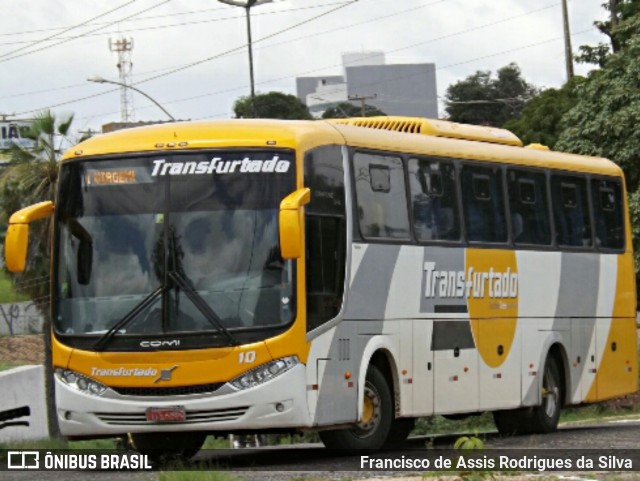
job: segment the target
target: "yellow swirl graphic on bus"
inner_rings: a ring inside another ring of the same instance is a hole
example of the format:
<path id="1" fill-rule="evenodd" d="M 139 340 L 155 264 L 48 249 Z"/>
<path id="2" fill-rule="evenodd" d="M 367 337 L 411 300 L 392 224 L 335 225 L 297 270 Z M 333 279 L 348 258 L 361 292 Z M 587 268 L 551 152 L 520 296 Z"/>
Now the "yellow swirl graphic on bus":
<path id="1" fill-rule="evenodd" d="M 477 348 L 483 361 L 490 367 L 498 367 L 506 360 L 511 349 L 517 325 L 518 311 L 518 276 L 516 256 L 515 251 L 479 249 L 467 249 L 465 257 L 465 271 L 472 274 L 472 279 L 467 281 L 467 285 L 471 282 L 471 295 L 466 295 L 471 326 Z"/>

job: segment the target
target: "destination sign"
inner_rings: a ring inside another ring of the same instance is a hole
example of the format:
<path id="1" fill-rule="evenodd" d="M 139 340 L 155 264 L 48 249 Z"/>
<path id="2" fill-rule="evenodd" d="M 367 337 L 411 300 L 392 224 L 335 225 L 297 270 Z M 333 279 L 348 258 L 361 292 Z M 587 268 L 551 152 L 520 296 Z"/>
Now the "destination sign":
<path id="1" fill-rule="evenodd" d="M 132 184 L 137 182 L 136 171 L 133 169 L 123 169 L 119 170 L 87 170 L 85 174 L 85 182 L 87 186 L 96 185 Z"/>

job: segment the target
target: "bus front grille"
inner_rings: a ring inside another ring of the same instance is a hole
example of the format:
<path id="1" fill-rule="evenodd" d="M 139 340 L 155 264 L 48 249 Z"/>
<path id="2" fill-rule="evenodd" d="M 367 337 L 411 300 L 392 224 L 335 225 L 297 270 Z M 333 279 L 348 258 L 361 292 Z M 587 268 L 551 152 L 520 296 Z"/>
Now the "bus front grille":
<path id="1" fill-rule="evenodd" d="M 188 386 L 162 387 L 111 387 L 111 389 L 124 396 L 135 396 L 156 397 L 182 395 L 188 395 L 212 393 L 219 389 L 225 383 L 213 383 L 209 384 Z"/>
<path id="2" fill-rule="evenodd" d="M 248 406 L 241 406 L 232 408 L 197 411 L 186 411 L 186 421 L 178 423 L 157 423 L 147 421 L 145 412 L 129 413 L 93 413 L 103 422 L 110 425 L 129 425 L 174 424 L 191 424 L 221 422 L 235 421 L 243 416 L 249 408 Z"/>

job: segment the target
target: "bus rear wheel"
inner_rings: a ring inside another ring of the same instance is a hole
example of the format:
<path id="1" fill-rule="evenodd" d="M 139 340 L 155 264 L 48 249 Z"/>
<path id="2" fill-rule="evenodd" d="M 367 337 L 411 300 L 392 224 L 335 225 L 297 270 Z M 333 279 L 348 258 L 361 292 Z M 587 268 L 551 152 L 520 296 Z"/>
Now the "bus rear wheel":
<path id="1" fill-rule="evenodd" d="M 556 430 L 559 420 L 561 408 L 564 401 L 564 392 L 562 378 L 559 364 L 555 356 L 549 356 L 546 363 L 543 376 L 542 389 L 542 404 L 532 409 L 530 423 L 530 432 L 543 434 L 552 432 Z"/>
<path id="2" fill-rule="evenodd" d="M 539 406 L 503 411 L 497 411 L 493 413 L 495 423 L 499 433 L 506 436 L 517 434 L 543 434 L 555 431 L 559 421 L 560 413 L 564 400 L 563 378 L 556 356 L 549 356 L 545 364 L 541 390 L 542 402 Z"/>
<path id="3" fill-rule="evenodd" d="M 156 463 L 164 463 L 177 460 L 181 460 L 186 461 L 195 455 L 203 445 L 206 438 L 206 433 L 196 432 L 167 432 L 163 433 L 133 433 L 129 434 L 129 442 L 134 449 L 139 452 L 148 456 L 150 460 Z"/>
<path id="4" fill-rule="evenodd" d="M 375 366 L 371 365 L 368 369 L 365 382 L 363 414 L 362 418 L 353 428 L 324 431 L 320 431 L 319 435 L 326 448 L 347 450 L 364 449 L 372 450 L 382 448 L 389 436 L 394 416 L 394 409 L 393 400 L 389 386 L 384 376 Z"/>

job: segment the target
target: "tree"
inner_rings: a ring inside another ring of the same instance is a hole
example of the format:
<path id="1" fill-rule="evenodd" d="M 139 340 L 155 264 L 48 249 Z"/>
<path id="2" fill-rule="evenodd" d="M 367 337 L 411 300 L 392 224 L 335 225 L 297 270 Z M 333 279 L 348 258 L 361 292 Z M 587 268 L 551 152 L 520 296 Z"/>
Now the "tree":
<path id="1" fill-rule="evenodd" d="M 14 143 L 9 152 L 10 160 L 9 165 L 0 178 L 0 206 L 5 213 L 11 213 L 20 208 L 41 201 L 54 200 L 57 186 L 59 162 L 63 145 L 67 142 L 73 115 L 59 119 L 50 111 L 43 111 L 36 116 L 29 129 L 23 136 L 35 141 L 35 146 L 29 150 Z M 30 227 L 28 262 L 24 273 L 19 275 L 15 284 L 18 291 L 25 293 L 30 297 L 44 318 L 43 328 L 45 343 L 45 382 L 50 434 L 55 437 L 60 435 L 56 416 L 51 351 L 51 319 L 49 305 L 49 276 L 51 252 L 51 218 L 34 223 Z"/>
<path id="2" fill-rule="evenodd" d="M 640 266 L 640 232 L 637 225 L 640 208 L 640 135 L 640 64 L 637 60 L 640 55 L 640 33 L 629 40 L 626 46 L 618 52 L 609 56 L 600 70 L 592 72 L 584 83 L 577 88 L 577 103 L 562 119 L 562 130 L 555 148 L 559 150 L 609 158 L 621 166 L 625 173 L 627 189 L 631 194 L 629 200 L 634 226 L 634 241 L 636 256 L 636 266 Z"/>
<path id="3" fill-rule="evenodd" d="M 362 116 L 362 110 L 360 106 L 357 106 L 349 102 L 342 102 L 331 107 L 324 112 L 322 116 L 323 119 L 357 117 Z M 388 115 L 373 105 L 365 105 L 365 117 L 380 116 L 384 116 Z"/>
<path id="4" fill-rule="evenodd" d="M 0 179 L 0 207 L 8 214 L 22 207 L 46 200 L 54 201 L 57 186 L 59 162 L 63 146 L 69 144 L 69 134 L 74 115 L 59 119 L 49 110 L 36 115 L 29 130 L 23 136 L 34 141 L 34 147 L 26 148 L 14 143 L 9 151 L 10 163 Z M 26 282 L 32 277 L 41 278 L 48 275 L 50 254 L 50 229 L 51 219 L 36 223 L 31 227 L 30 244 L 30 256 L 23 278 Z M 32 298 L 41 311 L 47 312 L 48 283 L 19 283 L 17 287 Z"/>
<path id="5" fill-rule="evenodd" d="M 640 145 L 640 62 L 636 61 L 640 53 L 640 35 L 624 50 L 610 56 L 602 69 L 592 72 L 589 77 L 577 90 L 578 99 L 576 104 L 562 119 L 562 131 L 556 147 L 561 150 L 591 155 L 602 156 L 612 159 L 624 169 L 630 190 L 636 190 L 640 184 L 640 151 L 637 146 Z"/>
<path id="6" fill-rule="evenodd" d="M 595 21 L 594 24 L 601 32 L 609 38 L 609 43 L 600 43 L 595 46 L 584 45 L 579 47 L 581 53 L 575 56 L 576 61 L 584 63 L 589 63 L 596 64 L 602 67 L 608 56 L 612 53 L 617 53 L 626 47 L 630 40 L 638 31 L 638 20 L 637 16 L 640 12 L 640 0 L 609 0 L 602 5 L 609 13 L 609 19 L 605 21 Z"/>
<path id="7" fill-rule="evenodd" d="M 519 118 L 506 122 L 503 127 L 517 134 L 525 144 L 536 143 L 541 143 L 553 149 L 561 132 L 560 122 L 564 114 L 570 110 L 578 102 L 578 96 L 576 92 L 577 87 L 585 81 L 584 77 L 576 76 L 559 89 L 545 89 L 526 103 Z"/>
<path id="8" fill-rule="evenodd" d="M 449 86 L 445 95 L 445 109 L 451 121 L 471 124 L 501 126 L 506 122 L 519 116 L 526 102 L 537 93 L 537 89 L 522 78 L 520 69 L 515 63 L 511 63 L 497 71 L 497 78 L 493 78 L 490 71 L 479 71 L 463 80 Z"/>
<path id="9" fill-rule="evenodd" d="M 288 119 L 295 119 L 310 120 L 312 117 L 305 104 L 293 95 L 279 92 L 270 92 L 266 94 L 257 94 L 255 98 L 256 106 L 257 118 Z M 250 96 L 242 96 L 235 101 L 233 108 L 236 118 L 252 118 L 252 102 Z"/>

